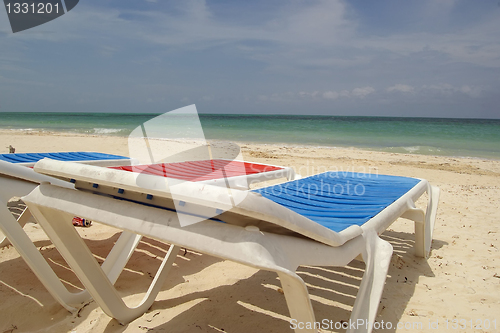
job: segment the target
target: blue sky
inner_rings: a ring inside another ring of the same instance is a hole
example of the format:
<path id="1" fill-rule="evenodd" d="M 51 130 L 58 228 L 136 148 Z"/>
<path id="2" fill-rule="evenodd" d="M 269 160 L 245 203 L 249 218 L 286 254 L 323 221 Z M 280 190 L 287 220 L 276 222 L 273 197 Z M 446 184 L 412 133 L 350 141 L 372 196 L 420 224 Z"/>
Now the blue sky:
<path id="1" fill-rule="evenodd" d="M 223 1 L 181 0 L 173 1 L 151 0 L 82 0 L 67 14 L 46 24 L 15 34 L 11 32 L 5 8 L 0 8 L 0 111 L 17 112 L 55 111 L 62 112 L 166 112 L 195 102 L 200 113 L 247 113 L 348 115 L 500 118 L 500 1 L 436 0 L 400 1 L 281 0 Z"/>

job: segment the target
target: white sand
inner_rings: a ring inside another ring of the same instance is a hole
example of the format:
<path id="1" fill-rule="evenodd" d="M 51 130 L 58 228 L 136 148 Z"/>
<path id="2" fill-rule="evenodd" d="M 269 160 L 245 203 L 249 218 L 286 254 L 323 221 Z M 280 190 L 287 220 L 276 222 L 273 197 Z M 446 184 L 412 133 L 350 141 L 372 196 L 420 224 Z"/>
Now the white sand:
<path id="1" fill-rule="evenodd" d="M 293 167 L 304 176 L 328 170 L 361 171 L 424 178 L 442 189 L 431 255 L 427 261 L 413 255 L 413 224 L 405 220 L 399 219 L 382 236 L 394 246 L 394 252 L 377 318 L 378 322 L 405 325 L 408 329 L 375 330 L 381 332 L 429 331 L 429 322 L 438 323 L 439 329 L 433 332 L 500 332 L 500 268 L 499 237 L 500 161 L 384 153 L 351 149 L 304 148 L 241 144 L 245 160 Z M 92 301 L 76 313 L 69 313 L 53 299 L 11 245 L 0 250 L 0 332 L 197 332 L 290 332 L 288 311 L 276 275 L 189 251 L 184 255 L 180 253 L 167 281 L 152 307 L 147 313 L 125 326 L 110 318 Z M 324 268 L 301 267 L 297 272 L 308 284 L 318 322 L 325 319 L 334 321 L 348 320 L 363 270 L 363 263 L 354 262 L 344 268 Z M 81 150 L 128 155 L 126 138 L 81 136 L 58 134 L 17 134 L 12 131 L 2 131 L 0 135 L 0 147 L 14 146 L 18 152 L 76 151 Z M 152 239 L 144 239 L 117 282 L 117 287 L 130 306 L 140 301 L 168 247 Z M 28 224 L 25 228 L 41 252 L 65 283 L 73 288 L 82 288 L 80 284 L 37 224 Z M 118 236 L 117 230 L 95 223 L 91 228 L 78 229 L 98 259 L 104 258 Z M 496 329 L 475 330 L 470 327 L 486 320 L 496 321 Z M 466 328 L 453 329 L 453 319 L 465 320 Z M 415 329 L 421 322 L 423 329 Z"/>

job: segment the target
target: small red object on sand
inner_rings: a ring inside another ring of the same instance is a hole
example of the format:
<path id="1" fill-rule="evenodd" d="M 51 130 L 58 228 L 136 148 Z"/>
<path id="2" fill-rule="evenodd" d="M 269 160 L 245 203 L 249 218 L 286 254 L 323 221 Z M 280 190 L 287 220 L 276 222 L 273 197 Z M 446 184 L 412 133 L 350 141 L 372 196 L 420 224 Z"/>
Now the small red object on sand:
<path id="1" fill-rule="evenodd" d="M 91 227 L 89 226 L 93 223 L 90 220 L 78 217 L 75 216 L 72 221 L 72 222 L 74 226 L 87 227 Z"/>

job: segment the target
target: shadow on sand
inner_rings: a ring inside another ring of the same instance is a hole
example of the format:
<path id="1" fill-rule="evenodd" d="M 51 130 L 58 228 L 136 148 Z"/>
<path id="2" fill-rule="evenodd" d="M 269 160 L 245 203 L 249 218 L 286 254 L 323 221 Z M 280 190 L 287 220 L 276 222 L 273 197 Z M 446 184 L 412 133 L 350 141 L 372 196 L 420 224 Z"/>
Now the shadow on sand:
<path id="1" fill-rule="evenodd" d="M 193 291 L 177 297 L 159 297 L 146 314 L 127 325 L 120 325 L 116 320 L 109 318 L 104 331 L 108 333 L 134 329 L 155 332 L 271 332 L 290 332 L 289 314 L 279 281 L 275 273 L 258 271 L 246 279 L 237 280 L 234 284 L 221 286 L 205 290 Z M 2 318 L 11 318 L 0 330 L 16 325 L 16 314 L 4 304 L 16 298 L 16 302 L 21 302 L 26 312 L 45 311 L 47 320 L 36 324 L 37 329 L 49 328 L 59 321 L 74 327 L 86 319 L 97 306 L 92 300 L 75 313 L 70 314 L 56 302 L 29 269 L 22 259 L 18 257 L 0 263 L 0 293 L 4 302 Z M 344 331 L 335 328 L 335 322 L 348 321 L 364 270 L 364 262 L 353 261 L 345 268 L 300 266 L 297 272 L 307 284 L 318 322 L 328 323 L 325 331 Z M 393 244 L 394 252 L 380 306 L 378 319 L 395 323 L 401 318 L 421 276 L 433 277 L 433 273 L 425 259 L 413 255 L 414 235 L 395 231 L 386 231 L 381 237 Z M 116 284 L 119 293 L 124 297 L 145 292 L 168 249 L 169 245 L 144 237 Z M 180 251 L 169 277 L 162 290 L 166 290 L 183 283 L 189 283 L 184 277 L 197 273 L 221 261 L 216 258 L 191 252 Z M 70 290 L 81 290 L 82 286 L 64 260 L 48 240 L 35 243 L 47 261 Z M 84 240 L 100 264 L 118 238 L 118 233 L 106 240 Z M 442 247 L 446 242 L 433 240 L 433 250 Z M 172 309 L 166 316 L 159 310 Z M 24 331 L 18 324 L 19 332 Z"/>

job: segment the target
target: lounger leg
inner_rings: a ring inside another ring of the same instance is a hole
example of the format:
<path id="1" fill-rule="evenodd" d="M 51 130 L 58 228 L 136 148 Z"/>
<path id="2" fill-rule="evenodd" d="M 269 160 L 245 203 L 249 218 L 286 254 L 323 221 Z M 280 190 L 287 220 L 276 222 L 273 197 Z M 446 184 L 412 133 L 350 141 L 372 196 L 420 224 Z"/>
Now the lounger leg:
<path id="1" fill-rule="evenodd" d="M 123 231 L 118 240 L 110 252 L 101 266 L 103 270 L 113 284 L 114 284 L 123 270 L 135 249 L 142 238 L 142 236 L 137 234 L 126 231 Z M 22 228 L 32 216 L 32 215 L 28 208 L 25 208 L 23 212 L 17 221 Z M 9 245 L 10 241 L 5 237 Z"/>
<path id="2" fill-rule="evenodd" d="M 356 323 L 354 330 L 350 324 L 347 332 L 371 332 L 376 315 L 379 303 L 384 287 L 388 269 L 393 250 L 392 245 L 383 240 L 373 231 L 367 231 L 362 235 L 366 240 L 367 245 L 363 255 L 363 259 L 366 264 L 365 272 L 356 298 L 351 316 L 351 323 Z"/>
<path id="3" fill-rule="evenodd" d="M 76 311 L 75 307 L 91 298 L 90 295 L 86 290 L 75 293 L 69 292 L 55 273 L 23 230 L 23 227 L 32 215 L 27 207 L 17 221 L 14 218 L 8 209 L 0 201 L 0 229 L 6 235 L 2 244 L 6 245 L 11 243 L 9 237 L 12 241 L 14 246 L 35 274 L 53 297 L 64 307 L 70 311 Z M 120 237 L 102 265 L 103 270 L 107 275 L 110 281 L 114 284 L 122 271 L 140 240 L 142 236 L 127 231 L 123 231 Z"/>
<path id="4" fill-rule="evenodd" d="M 4 233 L 0 231 L 0 248 L 1 248 L 10 244 L 11 244 L 8 238 L 3 234 Z"/>
<path id="5" fill-rule="evenodd" d="M 296 274 L 292 272 L 287 273 L 283 272 L 278 272 L 281 283 L 289 310 L 291 318 L 297 321 L 297 323 L 303 323 L 304 326 L 308 323 L 314 324 L 315 318 L 307 287 L 302 279 Z M 301 329 L 297 328 L 294 332 L 309 333 L 316 333 L 317 331 L 313 329 Z"/>
<path id="6" fill-rule="evenodd" d="M 108 277 L 112 284 L 114 284 L 123 270 L 138 244 L 142 238 L 142 236 L 137 234 L 126 231 L 123 231 L 116 243 L 101 266 L 103 270 Z"/>
<path id="7" fill-rule="evenodd" d="M 0 247 L 3 247 L 9 245 L 10 243 L 9 238 L 8 240 L 7 236 L 3 235 L 3 233 L 1 233 L 0 236 Z"/>
<path id="8" fill-rule="evenodd" d="M 28 208 L 26 207 L 21 214 L 17 220 L 18 224 L 22 227 L 24 227 L 29 220 L 32 216 L 32 215 Z"/>
<path id="9" fill-rule="evenodd" d="M 426 229 L 424 242 L 425 246 L 425 254 L 427 257 L 430 251 L 435 223 L 440 192 L 439 188 L 435 186 L 431 186 L 429 183 L 428 187 L 429 199 L 426 215 Z"/>
<path id="10" fill-rule="evenodd" d="M 428 203 L 424 221 L 420 222 L 415 221 L 415 246 L 416 256 L 425 258 L 429 255 L 432 241 L 433 230 L 434 228 L 439 198 L 440 191 L 438 187 L 432 186 L 429 184 L 427 189 L 428 195 Z"/>
<path id="11" fill-rule="evenodd" d="M 400 217 L 408 219 L 414 222 L 415 230 L 415 256 L 421 257 L 425 257 L 425 251 L 424 238 L 426 227 L 425 223 L 426 219 L 426 215 L 423 210 L 415 207 L 415 203 L 411 200 L 407 203 L 408 209 Z"/>
<path id="12" fill-rule="evenodd" d="M 24 226 L 32 216 L 28 209 L 26 207 L 17 220 L 18 223 L 21 227 L 25 227 Z M 2 240 L 1 236 L 0 239 L 0 248 L 5 246 L 11 244 L 9 240 L 5 235 Z"/>
<path id="13" fill-rule="evenodd" d="M 74 311 L 75 309 L 72 305 L 80 304 L 90 298 L 90 295 L 85 291 L 74 293 L 69 292 L 26 234 L 20 224 L 14 218 L 3 202 L 0 201 L 0 229 L 12 242 L 14 246 L 35 274 L 55 299 L 69 311 Z"/>
<path id="14" fill-rule="evenodd" d="M 131 308 L 126 305 L 111 282 L 103 271 L 82 239 L 78 234 L 75 229 L 67 219 L 67 215 L 54 211 L 47 214 L 43 214 L 39 211 L 35 212 L 39 222 L 44 228 L 47 234 L 61 254 L 80 279 L 90 294 L 103 310 L 108 315 L 115 318 L 122 323 L 126 323 L 140 316 L 148 310 L 161 288 L 170 268 L 174 261 L 179 250 L 178 246 L 171 245 L 169 250 L 144 298 L 138 306 Z"/>

